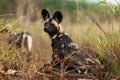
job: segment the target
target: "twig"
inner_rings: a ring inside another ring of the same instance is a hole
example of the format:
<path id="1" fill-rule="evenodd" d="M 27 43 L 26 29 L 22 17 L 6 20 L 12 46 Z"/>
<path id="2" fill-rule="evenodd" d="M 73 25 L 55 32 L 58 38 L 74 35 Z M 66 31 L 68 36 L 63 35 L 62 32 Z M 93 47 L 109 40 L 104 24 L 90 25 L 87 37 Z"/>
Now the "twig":
<path id="1" fill-rule="evenodd" d="M 82 12 L 86 14 L 92 22 L 96 24 L 101 31 L 103 32 L 106 37 L 107 37 L 107 34 L 106 33 L 102 28 L 97 21 L 93 16 L 94 15 L 92 15 L 84 10 L 79 8 Z"/>

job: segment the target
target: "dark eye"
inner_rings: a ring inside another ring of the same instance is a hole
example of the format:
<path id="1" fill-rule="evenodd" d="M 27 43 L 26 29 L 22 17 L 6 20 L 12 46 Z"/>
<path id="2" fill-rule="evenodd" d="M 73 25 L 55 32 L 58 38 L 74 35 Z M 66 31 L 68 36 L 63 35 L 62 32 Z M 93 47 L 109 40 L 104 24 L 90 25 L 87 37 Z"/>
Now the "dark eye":
<path id="1" fill-rule="evenodd" d="M 44 23 L 44 27 L 47 26 L 47 23 Z"/>
<path id="2" fill-rule="evenodd" d="M 46 25 L 47 25 L 47 23 L 43 24 Z"/>

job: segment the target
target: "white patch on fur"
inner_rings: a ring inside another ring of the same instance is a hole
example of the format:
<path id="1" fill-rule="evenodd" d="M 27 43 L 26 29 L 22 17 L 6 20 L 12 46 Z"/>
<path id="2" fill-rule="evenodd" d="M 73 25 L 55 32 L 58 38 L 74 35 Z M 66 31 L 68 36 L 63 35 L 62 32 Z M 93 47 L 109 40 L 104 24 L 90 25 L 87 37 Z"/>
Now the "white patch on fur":
<path id="1" fill-rule="evenodd" d="M 57 36 L 59 37 L 64 36 L 62 35 L 64 34 L 60 34 L 60 35 Z"/>
<path id="2" fill-rule="evenodd" d="M 81 71 L 78 69 L 79 70 L 77 70 L 80 75 Z"/>
<path id="3" fill-rule="evenodd" d="M 63 43 L 61 47 L 64 48 L 65 45 Z"/>
<path id="4" fill-rule="evenodd" d="M 52 39 L 55 39 L 57 36 L 57 34 L 53 36 Z"/>
<path id="5" fill-rule="evenodd" d="M 25 33 L 23 33 L 22 38 L 23 39 L 22 42 L 24 45 L 25 39 L 27 36 L 27 34 Z"/>
<path id="6" fill-rule="evenodd" d="M 51 18 L 49 18 L 45 20 L 44 23 L 48 22 L 50 19 Z"/>
<path id="7" fill-rule="evenodd" d="M 79 49 L 78 45 L 72 42 L 69 44 L 68 45 L 69 47 L 75 50 L 78 50 Z"/>
<path id="8" fill-rule="evenodd" d="M 69 34 L 65 33 L 63 34 L 67 35 Z"/>
<path id="9" fill-rule="evenodd" d="M 84 74 L 87 74 L 88 72 L 88 70 L 85 70 Z"/>
<path id="10" fill-rule="evenodd" d="M 15 75 L 18 71 L 9 69 L 6 73 L 7 74 Z"/>
<path id="11" fill-rule="evenodd" d="M 29 34 L 27 37 L 28 47 L 28 51 L 31 52 L 32 48 L 32 38 Z"/>
<path id="12" fill-rule="evenodd" d="M 29 35 L 25 33 L 22 35 L 22 40 L 23 38 L 22 43 L 22 45 L 23 43 L 26 47 L 27 46 L 28 51 L 31 52 L 32 46 L 32 37 Z M 24 44 L 25 40 L 26 38 L 27 40 L 28 41 Z"/>

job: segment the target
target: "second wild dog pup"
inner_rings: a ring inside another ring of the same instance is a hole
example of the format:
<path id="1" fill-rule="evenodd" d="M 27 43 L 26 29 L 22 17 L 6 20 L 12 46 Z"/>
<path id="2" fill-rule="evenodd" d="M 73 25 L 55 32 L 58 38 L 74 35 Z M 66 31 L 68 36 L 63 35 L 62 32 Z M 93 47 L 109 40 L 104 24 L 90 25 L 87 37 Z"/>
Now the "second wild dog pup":
<path id="1" fill-rule="evenodd" d="M 16 44 L 14 45 L 18 48 L 23 46 L 22 45 L 30 52 L 31 52 L 32 46 L 32 35 L 31 37 L 30 33 L 26 32 L 22 32 L 18 33 L 16 32 L 14 32 L 10 34 L 8 40 L 8 44 Z"/>
<path id="2" fill-rule="evenodd" d="M 72 40 L 63 30 L 63 29 L 60 24 L 62 22 L 63 16 L 61 12 L 60 11 L 56 11 L 53 15 L 54 16 L 50 17 L 49 12 L 45 9 L 43 9 L 41 13 L 42 17 L 44 21 L 44 31 L 49 34 L 52 43 L 51 43 L 53 54 L 52 53 L 52 58 L 51 65 L 53 65 L 52 69 L 53 68 L 57 69 L 61 69 L 61 64 L 65 64 L 64 65 L 63 67 L 65 71 L 75 70 L 76 73 L 76 71 L 81 74 L 86 73 L 93 73 L 97 70 L 99 65 L 100 65 L 100 63 L 94 59 L 88 54 L 81 51 L 77 45 L 78 44 L 75 44 Z"/>

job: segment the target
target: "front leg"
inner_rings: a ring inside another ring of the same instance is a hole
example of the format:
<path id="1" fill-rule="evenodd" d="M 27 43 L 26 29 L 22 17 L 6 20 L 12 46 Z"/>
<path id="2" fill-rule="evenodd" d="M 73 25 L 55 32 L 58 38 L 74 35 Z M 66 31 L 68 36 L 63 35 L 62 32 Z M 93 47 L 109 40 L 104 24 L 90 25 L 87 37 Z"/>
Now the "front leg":
<path id="1" fill-rule="evenodd" d="M 55 68 L 59 69 L 60 68 L 60 64 L 61 60 L 58 54 L 53 54 L 52 57 L 51 65 L 54 69 Z"/>
<path id="2" fill-rule="evenodd" d="M 53 54 L 52 57 L 52 61 L 51 62 L 44 65 L 39 71 L 42 73 L 50 73 L 56 69 L 60 69 L 60 60 L 57 54 Z"/>

